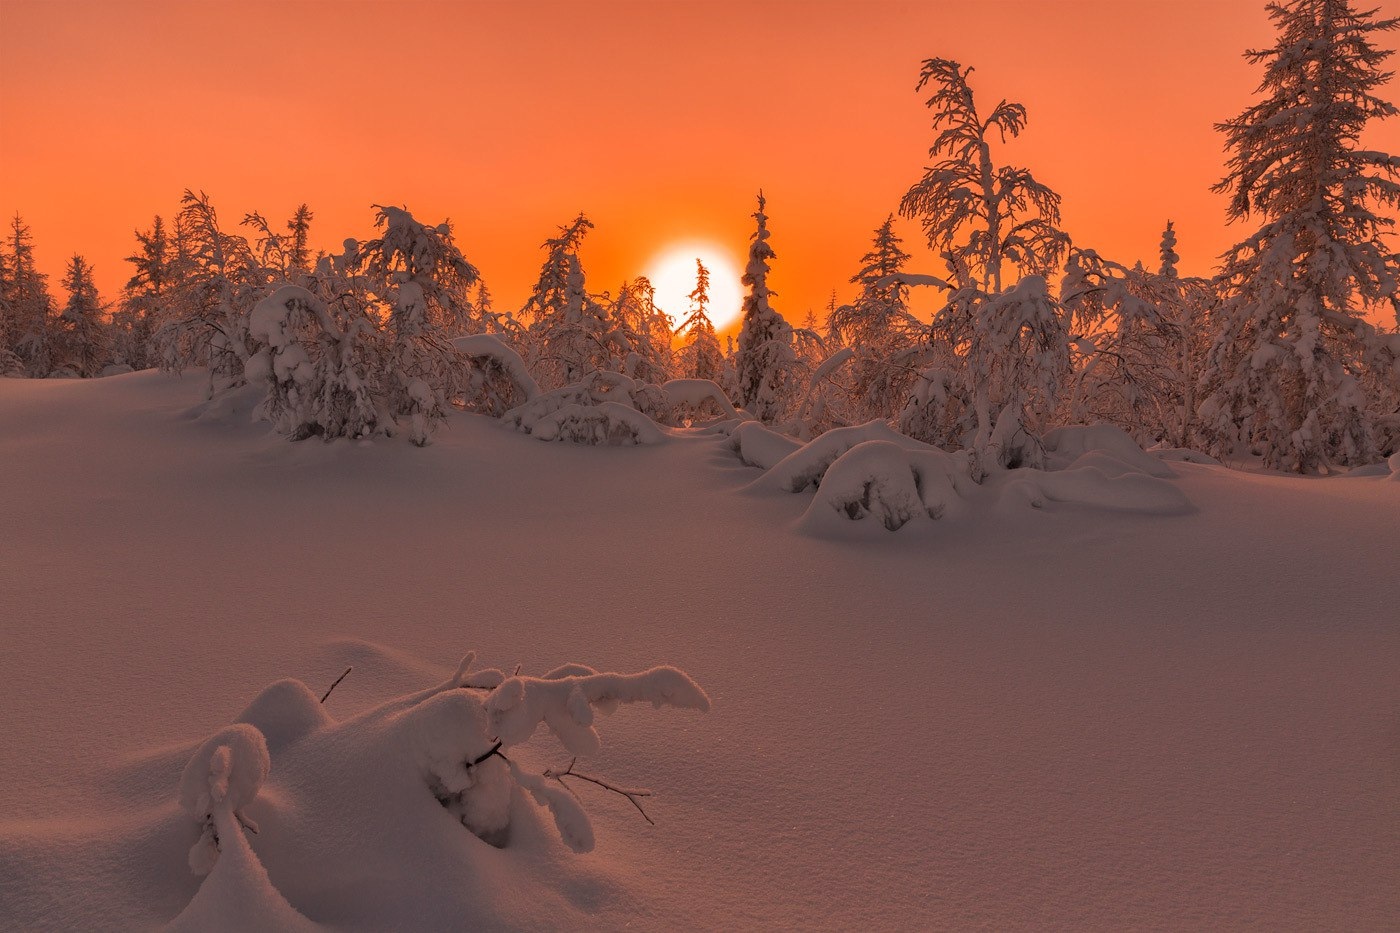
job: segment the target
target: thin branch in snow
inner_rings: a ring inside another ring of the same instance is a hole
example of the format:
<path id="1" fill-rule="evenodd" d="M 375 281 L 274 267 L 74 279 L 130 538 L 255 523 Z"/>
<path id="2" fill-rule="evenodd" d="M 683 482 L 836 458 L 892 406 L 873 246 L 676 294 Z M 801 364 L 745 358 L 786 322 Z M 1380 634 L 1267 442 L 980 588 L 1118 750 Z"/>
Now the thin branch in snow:
<path id="1" fill-rule="evenodd" d="M 649 824 L 656 825 L 646 812 L 637 798 L 651 796 L 651 791 L 643 789 L 626 789 L 618 787 L 595 777 L 574 771 L 577 758 L 571 760 L 569 767 L 562 771 L 548 769 L 543 773 L 544 777 L 554 779 L 567 789 L 568 785 L 561 779 L 565 777 L 574 777 L 589 782 L 627 798 Z"/>
<path id="2" fill-rule="evenodd" d="M 331 693 L 335 688 L 351 671 L 354 667 L 347 667 L 345 671 L 332 683 L 320 700 L 320 703 L 324 704 Z"/>

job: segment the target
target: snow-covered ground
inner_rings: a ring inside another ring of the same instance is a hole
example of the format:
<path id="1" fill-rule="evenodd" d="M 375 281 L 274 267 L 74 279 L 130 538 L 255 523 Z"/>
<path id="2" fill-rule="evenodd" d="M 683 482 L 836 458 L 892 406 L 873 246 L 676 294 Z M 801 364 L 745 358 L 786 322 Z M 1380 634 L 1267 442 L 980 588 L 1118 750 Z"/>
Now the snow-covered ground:
<path id="1" fill-rule="evenodd" d="M 425 450 L 402 441 L 289 443 L 248 422 L 250 397 L 193 419 L 203 382 L 146 372 L 98 380 L 0 380 L 0 925 L 8 929 L 152 928 L 176 918 L 201 888 L 186 859 L 201 830 L 179 806 L 181 774 L 194 751 L 276 680 L 299 678 L 318 696 L 348 665 L 354 668 L 323 708 L 341 722 L 395 696 L 442 683 L 470 649 L 484 666 L 539 675 L 570 660 L 621 673 L 669 663 L 689 672 L 714 701 L 710 713 L 626 706 L 598 724 L 603 746 L 586 770 L 653 791 L 649 826 L 623 797 L 580 784 L 598 844 L 590 854 L 570 853 L 545 819 L 503 850 L 489 847 L 455 823 L 425 789 L 396 779 L 405 764 L 369 729 L 324 729 L 299 758 L 273 745 L 267 787 L 247 810 L 263 824 L 247 841 L 290 908 L 333 928 L 927 929 L 932 928 L 1395 928 L 1400 908 L 1400 481 L 1379 475 L 1307 480 L 1173 461 L 1171 482 L 1194 506 L 1184 514 L 1150 515 L 1063 505 L 995 509 L 876 534 L 830 535 L 802 521 L 813 494 L 764 490 L 724 436 L 672 431 L 660 444 L 615 448 L 546 443 L 482 416 L 455 414 Z M 559 746 L 538 739 L 524 760 L 540 769 L 569 763 Z M 297 917 L 269 901 L 269 923 Z"/>

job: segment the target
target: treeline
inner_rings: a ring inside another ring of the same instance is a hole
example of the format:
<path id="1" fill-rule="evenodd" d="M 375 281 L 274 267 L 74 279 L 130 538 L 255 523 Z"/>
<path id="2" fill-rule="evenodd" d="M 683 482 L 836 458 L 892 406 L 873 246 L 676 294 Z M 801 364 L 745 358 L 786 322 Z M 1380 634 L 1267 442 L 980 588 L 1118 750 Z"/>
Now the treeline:
<path id="1" fill-rule="evenodd" d="M 1367 464 L 1400 449 L 1400 334 L 1368 323 L 1367 312 L 1400 308 L 1400 258 L 1387 244 L 1400 196 L 1400 159 L 1359 145 L 1367 122 L 1397 113 L 1373 92 L 1390 77 L 1373 36 L 1400 26 L 1338 0 L 1294 0 L 1269 8 L 1279 33 L 1275 46 L 1248 56 L 1265 69 L 1258 101 L 1220 127 L 1232 153 L 1218 190 L 1230 195 L 1230 219 L 1256 223 L 1210 280 L 1179 275 L 1174 225 L 1167 221 L 1154 264 L 1117 262 L 1073 241 L 1062 225 L 1059 196 L 1026 168 L 1002 161 L 999 149 L 1025 129 L 1028 114 L 1017 102 L 980 110 L 965 67 L 943 58 L 924 61 L 921 77 L 935 132 L 928 166 L 897 207 L 918 223 L 945 268 L 937 274 L 912 273 L 890 213 L 850 277 L 858 296 L 795 328 L 774 308 L 766 279 L 776 258 L 761 192 L 743 280 L 747 288 L 739 339 L 722 348 L 708 315 L 708 272 L 700 262 L 686 317 L 677 324 L 642 277 L 604 293 L 590 289 L 578 253 L 592 222 L 581 214 L 545 242 L 540 276 L 523 308 L 500 311 L 446 224 L 424 225 L 403 208 L 377 207 L 375 236 L 314 257 L 308 245 L 312 213 L 305 206 L 280 227 L 253 213 L 230 231 L 202 193 L 186 192 L 180 214 L 138 233 L 132 278 L 107 316 L 85 261 L 74 256 L 63 284 L 70 297 L 60 309 L 35 269 L 28 231 L 17 217 L 0 258 L 0 371 L 12 375 L 96 375 L 108 367 L 208 367 L 213 391 L 251 381 L 268 386 L 262 413 L 292 437 L 406 432 L 420 444 L 451 405 L 498 414 L 538 393 L 577 386 L 549 405 L 595 404 L 607 396 L 653 415 L 657 388 L 674 379 L 710 380 L 750 416 L 799 436 L 879 418 L 929 443 L 1014 465 L 1052 424 L 1101 421 L 1122 427 L 1142 443 L 1202 449 L 1224 459 L 1258 456 L 1266 466 L 1309 473 Z M 929 324 L 910 314 L 909 290 L 932 285 L 946 297 Z"/>

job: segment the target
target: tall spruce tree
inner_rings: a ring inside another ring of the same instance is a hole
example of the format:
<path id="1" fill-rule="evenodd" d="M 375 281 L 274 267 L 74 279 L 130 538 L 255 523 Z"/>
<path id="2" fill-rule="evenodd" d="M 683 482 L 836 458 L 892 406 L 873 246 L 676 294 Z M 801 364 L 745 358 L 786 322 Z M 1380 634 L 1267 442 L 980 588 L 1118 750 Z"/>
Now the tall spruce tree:
<path id="1" fill-rule="evenodd" d="M 109 358 L 107 330 L 102 319 L 103 308 L 94 279 L 92 267 L 78 254 L 70 259 L 62 284 L 70 296 L 55 320 L 54 359 L 55 365 L 84 377 L 92 377 L 99 374 Z"/>
<path id="2" fill-rule="evenodd" d="M 691 312 L 676 330 L 684 335 L 684 344 L 680 353 L 680 360 L 684 376 L 689 378 L 706 379 L 719 382 L 723 375 L 724 360 L 715 329 L 708 315 L 710 274 L 702 259 L 696 258 L 697 274 L 696 287 L 688 296 L 691 303 Z"/>
<path id="3" fill-rule="evenodd" d="M 738 402 L 761 421 L 772 423 L 783 415 L 791 394 L 792 368 L 795 362 L 792 328 L 771 305 L 770 299 L 774 294 L 766 284 L 771 262 L 777 256 L 768 242 L 770 235 L 767 227 L 766 200 L 760 190 L 757 198 L 756 225 L 742 282 L 750 290 L 743 300 L 741 329 L 735 356 Z"/>
<path id="4" fill-rule="evenodd" d="M 0 281 L 0 309 L 5 313 L 3 330 L 11 352 L 22 363 L 24 374 L 33 377 L 45 377 L 51 372 L 53 360 L 53 301 L 48 290 L 47 276 L 38 271 L 35 261 L 31 230 L 17 213 L 12 219 L 6 245 L 8 265 L 4 279 Z M 13 360 L 5 364 L 7 369 L 13 369 Z"/>
<path id="5" fill-rule="evenodd" d="M 1397 108 L 1374 94 L 1392 75 L 1381 67 L 1393 52 L 1374 44 L 1381 35 L 1400 27 L 1398 19 L 1377 20 L 1374 11 L 1358 11 L 1349 0 L 1290 0 L 1267 7 L 1279 35 L 1271 48 L 1246 52 L 1247 60 L 1264 68 L 1257 101 L 1233 119 L 1218 125 L 1232 154 L 1217 191 L 1228 194 L 1230 220 L 1260 219 L 1263 225 L 1225 253 L 1219 284 L 1224 297 L 1204 377 L 1207 396 L 1201 408 L 1217 455 L 1233 455 L 1243 445 L 1256 445 L 1266 466 L 1305 473 L 1370 462 L 1378 455 L 1373 423 L 1361 389 L 1368 366 L 1375 365 L 1378 341 L 1364 314 L 1367 306 L 1397 305 L 1397 256 L 1382 239 L 1394 228 L 1394 220 L 1377 212 L 1400 204 L 1400 159 L 1362 146 L 1361 135 L 1369 122 L 1394 116 Z"/>
<path id="6" fill-rule="evenodd" d="M 585 275 L 578 254 L 582 239 L 594 224 L 581 212 L 572 222 L 559 228 L 559 235 L 545 241 L 546 258 L 534 288 L 520 314 L 529 321 L 533 360 L 546 375 L 546 382 L 558 386 L 576 382 L 588 373 L 606 367 L 609 355 L 604 339 L 610 328 L 607 310 L 588 293 Z"/>
<path id="7" fill-rule="evenodd" d="M 159 356 L 153 343 L 155 331 L 169 316 L 170 297 L 177 284 L 177 272 L 174 246 L 167 232 L 163 218 L 157 214 L 149 231 L 135 231 L 138 247 L 137 251 L 125 260 L 133 266 L 133 272 L 124 289 L 117 308 L 112 315 L 112 347 L 114 358 L 138 371 L 158 364 Z"/>

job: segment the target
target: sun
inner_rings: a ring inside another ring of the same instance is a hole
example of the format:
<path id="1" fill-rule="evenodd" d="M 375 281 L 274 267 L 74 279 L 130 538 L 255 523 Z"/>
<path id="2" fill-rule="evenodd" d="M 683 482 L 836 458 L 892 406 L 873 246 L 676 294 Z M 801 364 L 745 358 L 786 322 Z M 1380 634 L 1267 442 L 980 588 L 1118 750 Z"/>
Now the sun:
<path id="1" fill-rule="evenodd" d="M 716 330 L 722 331 L 740 318 L 743 291 L 737 266 L 726 251 L 712 244 L 701 242 L 671 244 L 653 259 L 645 273 L 656 290 L 655 299 L 658 306 L 672 317 L 678 327 L 691 313 L 690 293 L 696 288 L 697 275 L 696 260 L 703 262 L 709 273 L 709 305 L 707 313 Z"/>

